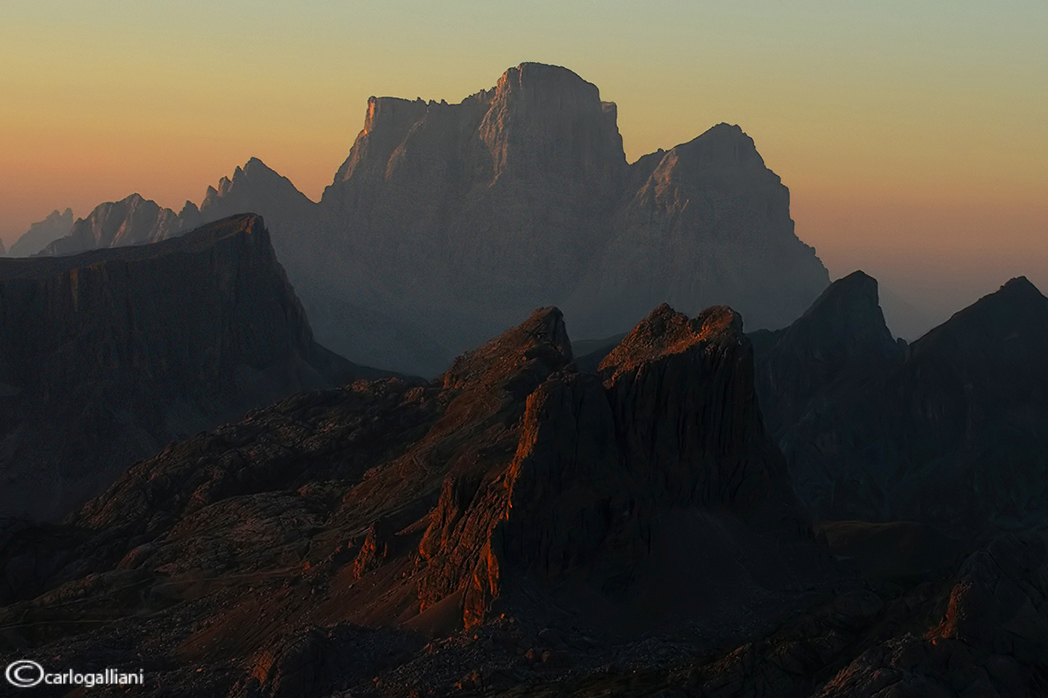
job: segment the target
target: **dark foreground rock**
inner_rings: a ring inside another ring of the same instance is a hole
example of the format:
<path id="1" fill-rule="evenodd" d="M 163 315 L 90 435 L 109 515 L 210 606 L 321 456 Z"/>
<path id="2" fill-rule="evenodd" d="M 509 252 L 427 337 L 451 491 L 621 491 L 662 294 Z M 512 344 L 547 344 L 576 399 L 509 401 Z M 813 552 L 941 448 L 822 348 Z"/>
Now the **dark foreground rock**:
<path id="1" fill-rule="evenodd" d="M 831 560 L 804 522 L 789 489 L 784 460 L 764 431 L 753 387 L 752 351 L 736 312 L 714 307 L 692 320 L 663 305 L 648 317 L 603 361 L 600 374 L 577 372 L 561 312 L 549 308 L 456 361 L 439 381 L 426 384 L 391 378 L 295 395 L 232 424 L 171 444 L 153 458 L 138 464 L 62 526 L 5 525 L 0 543 L 0 640 L 4 655 L 46 656 L 88 668 L 109 660 L 118 647 L 154 677 L 147 695 L 164 695 L 169 686 L 217 695 L 326 695 L 342 689 L 383 695 L 505 686 L 601 664 L 617 653 L 646 656 L 639 636 L 672 637 L 652 650 L 664 661 L 679 656 L 683 636 L 718 644 L 768 626 L 769 618 L 822 592 L 835 576 Z"/>
<path id="2" fill-rule="evenodd" d="M 882 521 L 908 520 L 931 524 L 956 537 L 977 536 L 985 530 L 1018 531 L 1048 523 L 1048 361 L 1048 300 L 1025 278 L 1014 279 L 909 345 L 893 343 L 877 304 L 876 282 L 860 272 L 834 283 L 801 319 L 781 332 L 755 335 L 759 393 L 771 429 L 788 461 L 796 491 L 815 519 Z"/>
<path id="3" fill-rule="evenodd" d="M 151 245 L 100 250 L 69 257 L 0 260 L 0 478 L 0 515 L 54 519 L 110 485 L 131 463 L 156 453 L 166 442 L 216 425 L 293 392 L 333 385 L 377 372 L 357 367 L 316 344 L 301 306 L 275 256 L 261 218 L 240 215 L 177 238 Z"/>
<path id="4" fill-rule="evenodd" d="M 294 395 L 224 426 L 177 442 L 133 468 L 61 526 L 0 522 L 0 665 L 23 657 L 60 668 L 142 667 L 149 680 L 141 695 L 292 696 L 834 696 L 1041 696 L 1048 685 L 1048 554 L 1043 532 L 1004 533 L 990 525 L 978 537 L 946 535 L 923 522 L 839 520 L 809 525 L 791 487 L 789 465 L 764 427 L 752 356 L 770 337 L 747 338 L 737 312 L 716 306 L 692 318 L 660 305 L 606 354 L 595 371 L 579 371 L 561 312 L 549 307 L 454 362 L 439 380 L 426 383 L 391 377 Z M 779 383 L 821 390 L 854 365 L 904 365 L 912 359 L 861 324 L 843 338 L 798 333 L 784 362 L 809 372 L 807 382 Z M 837 289 L 808 317 L 809 329 L 850 305 Z M 858 277 L 858 308 L 870 308 L 869 282 Z M 966 334 L 947 342 L 966 355 Z M 1032 358 L 1018 349 L 1007 355 L 1019 362 Z"/>

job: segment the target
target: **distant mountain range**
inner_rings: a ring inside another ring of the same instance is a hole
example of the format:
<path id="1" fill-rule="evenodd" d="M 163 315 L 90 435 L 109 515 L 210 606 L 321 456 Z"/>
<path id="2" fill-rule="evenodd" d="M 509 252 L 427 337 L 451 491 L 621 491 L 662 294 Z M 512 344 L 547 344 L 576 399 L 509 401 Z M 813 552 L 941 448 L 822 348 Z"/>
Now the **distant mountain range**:
<path id="1" fill-rule="evenodd" d="M 780 328 L 795 319 L 830 281 L 814 250 L 797 239 L 789 213 L 789 193 L 739 127 L 720 124 L 688 143 L 626 163 L 613 103 L 601 101 L 597 88 L 565 68 L 527 62 L 506 72 L 494 87 L 452 104 L 382 97 L 369 100 L 364 126 L 347 158 L 317 205 L 255 158 L 207 193 L 200 207 L 188 202 L 179 214 L 136 196 L 96 208 L 87 218 L 76 221 L 62 238 L 46 240 L 58 223 L 54 214 L 19 240 L 19 255 L 36 245 L 49 255 L 165 239 L 227 215 L 252 211 L 264 216 L 278 254 L 305 306 L 320 341 L 356 362 L 436 376 L 453 356 L 499 331 L 536 306 L 558 304 L 581 336 L 599 337 L 627 331 L 652 307 L 664 301 L 694 315 L 711 304 L 728 304 L 744 315 L 750 327 Z"/>

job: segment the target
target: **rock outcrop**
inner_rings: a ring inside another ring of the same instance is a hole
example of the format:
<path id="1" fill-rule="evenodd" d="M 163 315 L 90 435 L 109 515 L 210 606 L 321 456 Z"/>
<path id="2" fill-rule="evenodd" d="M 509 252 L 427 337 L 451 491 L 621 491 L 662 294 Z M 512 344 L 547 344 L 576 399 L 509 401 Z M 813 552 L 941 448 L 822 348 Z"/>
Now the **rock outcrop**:
<path id="1" fill-rule="evenodd" d="M 301 307 L 274 254 L 261 218 L 242 215 L 154 245 L 99 250 L 71 257 L 4 260 L 0 268 L 0 452 L 5 485 L 0 501 L 2 514 L 54 519 L 105 487 L 134 462 L 156 452 L 166 441 L 212 426 L 293 391 L 323 387 L 367 373 L 316 344 Z M 107 235 L 113 234 L 104 216 L 90 219 Z"/>
<path id="2" fill-rule="evenodd" d="M 1048 559 L 1044 535 L 1002 536 L 968 557 L 936 605 L 931 625 L 875 642 L 828 681 L 816 695 L 822 698 L 862 698 L 884 695 L 965 696 L 974 695 L 1041 696 L 1048 687 L 1048 617 L 1043 599 L 1048 598 Z"/>
<path id="3" fill-rule="evenodd" d="M 758 350 L 758 391 L 769 430 L 776 437 L 786 425 L 796 423 L 831 387 L 842 392 L 854 389 L 856 385 L 895 368 L 904 358 L 904 345 L 893 338 L 887 326 L 879 304 L 877 281 L 860 270 L 832 283 L 802 316 L 788 327 L 776 332 L 759 331 L 751 336 Z"/>
<path id="4" fill-rule="evenodd" d="M 905 348 L 893 344 L 875 304 L 873 280 L 855 275 L 835 283 L 806 315 L 780 334 L 755 336 L 762 399 L 780 446 L 789 461 L 796 490 L 817 518 L 887 521 L 902 519 L 934 524 L 959 535 L 975 534 L 989 526 L 1008 531 L 1048 521 L 1048 492 L 1043 485 L 1048 468 L 1048 441 L 1039 425 L 1048 422 L 1048 368 L 1042 358 L 1048 350 L 1048 301 L 1026 278 L 1014 279 Z"/>
<path id="5" fill-rule="evenodd" d="M 31 225 L 28 231 L 21 236 L 11 247 L 7 254 L 12 257 L 23 257 L 32 255 L 40 252 L 54 241 L 69 234 L 72 229 L 74 220 L 72 210 L 68 208 L 64 212 L 54 211 L 43 220 Z"/>
<path id="6" fill-rule="evenodd" d="M 444 483 L 440 500 L 419 547 L 427 568 L 419 589 L 424 609 L 459 593 L 466 625 L 482 622 L 496 599 L 531 578 L 553 585 L 573 584 L 616 601 L 623 616 L 642 615 L 657 623 L 670 608 L 698 610 L 664 588 L 660 605 L 641 602 L 663 583 L 660 555 L 671 547 L 679 560 L 699 559 L 725 541 L 716 539 L 717 524 L 771 535 L 776 542 L 803 540 L 782 457 L 764 433 L 752 385 L 752 356 L 737 314 L 726 308 L 713 308 L 692 321 L 663 305 L 642 322 L 602 364 L 602 377 L 578 373 L 572 365 L 552 373 L 528 397 L 514 458 L 502 468 L 454 472 Z M 734 532 L 727 534 L 749 574 L 759 576 L 753 538 Z M 689 542 L 670 539 L 667 521 L 706 530 L 708 539 Z M 782 577 L 790 575 L 790 563 L 768 545 L 766 564 Z"/>

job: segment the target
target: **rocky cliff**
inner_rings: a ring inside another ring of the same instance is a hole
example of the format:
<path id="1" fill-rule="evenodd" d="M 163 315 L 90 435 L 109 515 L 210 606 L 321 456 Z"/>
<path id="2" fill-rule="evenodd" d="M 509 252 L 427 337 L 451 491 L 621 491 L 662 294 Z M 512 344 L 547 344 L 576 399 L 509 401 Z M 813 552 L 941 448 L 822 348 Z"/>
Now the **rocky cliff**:
<path id="1" fill-rule="evenodd" d="M 621 328 L 627 319 L 660 302 L 668 302 L 693 315 L 711 304 L 725 303 L 743 312 L 752 328 L 779 328 L 795 318 L 828 284 L 827 276 L 813 249 L 798 241 L 789 212 L 789 193 L 778 176 L 766 167 L 753 142 L 737 125 L 720 124 L 688 143 L 640 159 L 629 168 L 616 216 L 600 256 L 566 305 L 573 318 L 578 317 L 585 336 L 602 336 Z"/>
<path id="2" fill-rule="evenodd" d="M 69 234 L 73 226 L 74 219 L 72 210 L 68 208 L 63 212 L 54 211 L 43 220 L 31 225 L 28 231 L 21 236 L 11 247 L 9 251 L 9 257 L 23 257 L 32 255 L 41 251 L 54 241 Z"/>
<path id="3" fill-rule="evenodd" d="M 835 283 L 803 317 L 782 333 L 755 337 L 761 398 L 791 469 L 797 491 L 818 518 L 903 519 L 933 523 L 963 536 L 990 528 L 1016 529 L 1048 521 L 1048 492 L 1042 484 L 1048 469 L 1048 442 L 1038 425 L 1048 422 L 1048 374 L 1042 357 L 1048 349 L 1048 300 L 1025 278 L 1014 279 L 907 347 L 892 342 L 876 303 L 876 286 L 870 278 L 856 274 Z"/>
<path id="4" fill-rule="evenodd" d="M 315 343 L 301 307 L 274 254 L 261 218 L 241 215 L 177 238 L 150 245 L 99 250 L 71 257 L 4 260 L 0 268 L 0 450 L 5 485 L 0 503 L 3 514 L 52 519 L 106 486 L 135 461 L 156 452 L 167 441 L 211 426 L 293 391 L 325 386 L 363 373 Z M 102 217 L 90 219 L 106 235 L 117 234 Z"/>
<path id="5" fill-rule="evenodd" d="M 564 68 L 528 63 L 507 71 L 495 87 L 455 104 L 376 98 L 370 100 L 363 130 L 321 202 L 330 232 L 323 281 L 350 299 L 373 293 L 394 323 L 408 324 L 434 352 L 457 352 L 536 305 L 561 303 L 582 336 L 605 336 L 628 329 L 652 306 L 668 300 L 693 314 L 714 303 L 732 304 L 759 326 L 781 327 L 796 317 L 829 282 L 816 254 L 794 236 L 787 189 L 764 164 L 750 139 L 736 126 L 719 125 L 690 143 L 626 164 L 613 103 L 601 101 L 597 88 Z M 371 353 L 366 328 L 349 351 Z"/>
<path id="6" fill-rule="evenodd" d="M 278 695 L 283 684 L 314 696 L 333 691 L 354 669 L 303 680 L 303 646 L 332 659 L 363 626 L 385 625 L 398 652 L 415 652 L 414 633 L 439 637 L 465 627 L 487 634 L 510 614 L 560 626 L 569 634 L 609 632 L 616 636 L 695 627 L 724 639 L 752 620 L 752 607 L 783 608 L 804 589 L 819 585 L 826 561 L 798 514 L 781 455 L 764 432 L 753 388 L 752 353 L 736 312 L 716 307 L 692 319 L 661 306 L 627 336 L 596 374 L 577 371 L 561 312 L 550 307 L 457 360 L 440 380 L 425 384 L 391 378 L 293 396 L 226 426 L 170 445 L 153 458 L 136 465 L 59 529 L 18 527 L 4 532 L 0 625 L 18 613 L 23 622 L 52 617 L 46 600 L 83 590 L 89 606 L 111 614 L 105 635 L 159 660 L 171 652 L 212 655 L 215 638 L 241 668 L 231 673 L 212 666 L 195 677 L 177 660 L 163 681 L 214 693 Z M 183 592 L 197 598 L 189 617 L 150 625 L 150 643 L 120 592 L 134 577 L 148 606 L 180 608 Z M 56 624 L 27 639 L 29 645 L 91 662 L 85 636 Z M 345 628 L 302 637 L 302 629 L 316 624 Z M 194 579 L 222 580 L 190 592 Z M 250 610 L 264 598 L 265 614 Z"/>

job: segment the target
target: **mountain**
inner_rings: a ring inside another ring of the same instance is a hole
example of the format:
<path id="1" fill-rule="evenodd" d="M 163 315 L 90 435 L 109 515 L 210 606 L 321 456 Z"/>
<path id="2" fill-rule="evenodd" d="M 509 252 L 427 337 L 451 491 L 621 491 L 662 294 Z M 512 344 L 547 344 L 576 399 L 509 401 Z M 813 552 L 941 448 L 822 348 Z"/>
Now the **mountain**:
<path id="1" fill-rule="evenodd" d="M 755 338 L 762 407 L 789 462 L 797 493 L 817 518 L 887 521 L 901 519 L 929 523 L 959 535 L 973 535 L 986 529 L 1015 530 L 1048 522 L 1048 491 L 1044 484 L 1048 466 L 1048 437 L 1041 426 L 1048 422 L 1048 370 L 1043 359 L 1048 351 L 1048 301 L 1026 278 L 1015 278 L 905 348 L 893 344 L 876 304 L 875 283 L 857 273 L 835 283 L 805 315 L 782 333 Z"/>
<path id="2" fill-rule="evenodd" d="M 142 244 L 174 237 L 203 225 L 235 215 L 253 213 L 263 216 L 278 233 L 273 234 L 273 243 L 281 257 L 292 256 L 302 246 L 293 234 L 298 230 L 309 230 L 315 225 L 316 205 L 294 187 L 288 179 L 278 174 L 256 158 L 251 158 L 244 166 L 235 168 L 232 178 L 221 177 L 217 189 L 209 185 L 200 206 L 188 200 L 178 214 L 136 194 L 121 201 L 101 204 L 85 219 L 80 219 L 73 226 L 71 210 L 60 216 L 55 211 L 46 221 L 34 225 L 24 238 L 32 233 L 39 239 L 47 231 L 59 231 L 68 217 L 69 224 L 42 252 L 47 255 L 67 255 L 93 249 Z"/>
<path id="3" fill-rule="evenodd" d="M 31 225 L 28 231 L 21 236 L 11 247 L 7 254 L 12 257 L 26 257 L 37 253 L 41 251 L 54 241 L 69 234 L 73 226 L 73 211 L 67 207 L 64 212 L 54 211 L 43 220 Z"/>
<path id="4" fill-rule="evenodd" d="M 737 127 L 720 125 L 691 142 L 626 164 L 614 103 L 601 101 L 598 89 L 563 67 L 526 63 L 507 71 L 494 88 L 476 93 L 459 104 L 371 98 L 364 127 L 322 201 L 328 240 L 309 286 L 326 286 L 338 298 L 374 298 L 392 322 L 406 326 L 435 352 L 458 353 L 535 305 L 563 304 L 573 324 L 587 336 L 606 336 L 629 329 L 651 307 L 668 300 L 694 314 L 714 303 L 730 303 L 759 326 L 780 327 L 794 320 L 828 283 L 828 275 L 812 250 L 795 237 L 788 209 L 788 191 L 762 161 L 751 140 Z M 351 356 L 382 353 L 381 345 L 370 344 L 366 324 L 344 349 Z M 345 339 L 324 335 L 334 348 L 343 348 Z"/>
<path id="5" fill-rule="evenodd" d="M 44 252 L 52 255 L 164 239 L 229 215 L 251 212 L 263 215 L 271 228 L 274 246 L 311 319 L 319 340 L 339 353 L 370 365 L 431 376 L 440 374 L 452 358 L 538 306 L 561 305 L 581 335 L 595 337 L 623 334 L 653 306 L 668 301 L 692 315 L 713 304 L 729 304 L 746 316 L 751 327 L 780 328 L 795 319 L 830 282 L 814 250 L 797 239 L 789 212 L 789 193 L 739 127 L 721 123 L 690 142 L 627 163 L 617 125 L 617 105 L 601 100 L 598 88 L 565 68 L 528 62 L 506 71 L 494 86 L 456 104 L 373 96 L 368 102 L 364 126 L 320 202 L 315 204 L 255 157 L 207 191 L 200 205 L 188 201 L 179 214 L 136 196 L 100 207 Z"/>
<path id="6" fill-rule="evenodd" d="M 788 327 L 774 333 L 759 333 L 752 336 L 756 347 L 762 349 L 758 363 L 758 391 L 768 427 L 773 435 L 780 436 L 784 425 L 796 422 L 831 388 L 849 391 L 866 380 L 879 376 L 902 361 L 905 345 L 896 341 L 892 336 L 879 305 L 877 281 L 860 270 L 832 283 L 802 316 Z"/>
<path id="7" fill-rule="evenodd" d="M 209 186 L 198 209 L 201 221 L 208 222 L 247 212 L 256 212 L 263 216 L 271 228 L 282 231 L 280 238 L 274 233 L 274 246 L 279 255 L 290 254 L 301 241 L 287 239 L 293 226 L 308 227 L 316 216 L 316 204 L 294 187 L 290 180 L 280 175 L 256 158 L 251 158 L 244 166 L 235 168 L 232 178 L 221 177 L 217 188 Z M 191 208 L 180 214 L 185 219 L 192 215 Z"/>
<path id="8" fill-rule="evenodd" d="M 779 403 L 820 415 L 850 414 L 850 403 L 832 388 L 839 382 L 867 402 L 884 376 L 904 375 L 928 396 L 955 383 L 975 396 L 1024 370 L 1039 346 L 1044 298 L 1020 278 L 905 350 L 884 331 L 875 281 L 860 272 L 836 281 L 790 329 L 745 335 L 738 312 L 713 306 L 694 318 L 659 305 L 589 371 L 579 371 L 562 312 L 549 307 L 456 360 L 437 381 L 387 377 L 289 396 L 226 425 L 183 438 L 130 468 L 107 490 L 58 525 L 0 519 L 0 665 L 27 658 L 47 667 L 99 671 L 130 658 L 147 676 L 141 695 L 287 696 L 630 695 L 876 698 L 887 695 L 1042 695 L 1048 686 L 1047 538 L 1036 530 L 959 541 L 915 521 L 819 523 L 814 537 L 789 484 L 788 464 L 764 428 L 759 397 L 763 355 L 780 345 L 782 365 L 811 378 L 776 385 L 816 396 Z M 980 490 L 989 508 L 1009 505 L 1010 489 Z M 975 432 L 977 454 L 1010 449 Z M 135 251 L 180 244 L 198 233 Z M 989 349 L 996 349 L 998 364 L 985 369 Z M 942 403 L 924 418 L 942 418 Z"/>
<path id="9" fill-rule="evenodd" d="M 242 415 L 244 411 L 295 391 L 323 387 L 376 372 L 360 369 L 316 344 L 302 309 L 275 256 L 261 218 L 241 215 L 156 244 L 98 250 L 74 256 L 0 260 L 0 462 L 5 483 L 0 500 L 1 514 L 53 519 L 106 487 L 131 464 L 158 451 L 168 441 Z M 105 215 L 87 220 L 78 230 L 95 229 L 108 235 L 137 232 L 138 214 L 130 214 L 131 227 L 114 230 Z M 131 199 L 126 203 L 151 221 L 156 210 Z"/>
<path id="10" fill-rule="evenodd" d="M 720 124 L 688 143 L 640 159 L 630 167 L 610 235 L 599 256 L 566 305 L 571 317 L 578 317 L 584 332 L 597 336 L 622 327 L 645 308 L 665 300 L 692 314 L 714 303 L 725 303 L 741 311 L 753 328 L 779 328 L 793 320 L 828 284 L 828 275 L 812 249 L 797 239 L 789 212 L 789 193 L 778 176 L 766 167 L 753 142 L 738 126 Z"/>
<path id="11" fill-rule="evenodd" d="M 423 661 L 403 689 L 450 684 L 462 676 L 460 648 L 422 649 L 426 639 L 470 629 L 470 638 L 492 638 L 487 661 L 520 662 L 514 633 L 561 649 L 548 666 L 563 666 L 573 646 L 594 648 L 593 632 L 634 642 L 641 634 L 679 630 L 721 639 L 736 636 L 758 606 L 774 615 L 822 584 L 829 564 L 799 515 L 781 455 L 764 432 L 753 388 L 752 350 L 736 313 L 716 307 L 691 320 L 663 305 L 637 326 L 603 362 L 600 374 L 577 372 L 562 313 L 554 308 L 539 309 L 521 324 L 457 359 L 441 379 L 427 384 L 390 378 L 295 395 L 226 426 L 182 440 L 138 464 L 61 526 L 9 528 L 3 532 L 0 625 L 29 623 L 18 652 L 48 652 L 89 668 L 101 659 L 98 648 L 114 644 L 140 657 L 152 679 L 195 693 L 213 695 L 328 695 L 340 687 L 365 686 L 382 669 Z M 107 623 L 85 634 L 82 613 L 103 613 Z M 80 611 L 51 603 L 77 593 Z"/>
<path id="12" fill-rule="evenodd" d="M 174 212 L 136 194 L 132 195 L 118 202 L 107 202 L 96 207 L 86 219 L 78 219 L 68 234 L 51 242 L 40 254 L 50 256 L 75 254 L 90 250 L 120 246 L 137 245 L 162 240 L 179 234 L 182 230 L 177 216 Z"/>

